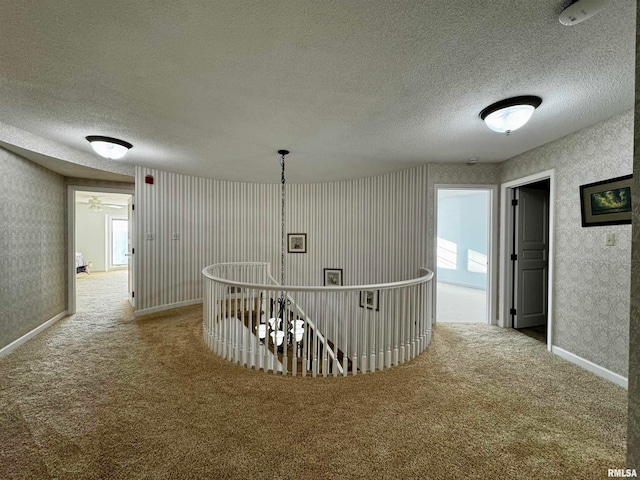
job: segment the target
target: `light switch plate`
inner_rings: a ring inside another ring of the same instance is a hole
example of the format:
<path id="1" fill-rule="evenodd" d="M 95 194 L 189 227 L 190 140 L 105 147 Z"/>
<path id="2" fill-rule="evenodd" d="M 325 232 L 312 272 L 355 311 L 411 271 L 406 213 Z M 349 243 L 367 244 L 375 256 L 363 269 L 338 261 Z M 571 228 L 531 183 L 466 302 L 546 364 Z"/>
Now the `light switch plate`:
<path id="1" fill-rule="evenodd" d="M 606 238 L 606 246 L 614 246 L 615 244 L 615 233 L 607 233 Z"/>

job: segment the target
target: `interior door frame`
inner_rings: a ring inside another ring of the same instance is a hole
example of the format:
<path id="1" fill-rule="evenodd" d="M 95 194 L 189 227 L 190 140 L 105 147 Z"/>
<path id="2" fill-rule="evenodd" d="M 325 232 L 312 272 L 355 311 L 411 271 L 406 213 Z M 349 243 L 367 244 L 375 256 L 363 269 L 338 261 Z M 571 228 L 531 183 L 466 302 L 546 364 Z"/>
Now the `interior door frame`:
<path id="1" fill-rule="evenodd" d="M 67 185 L 67 238 L 68 260 L 68 279 L 67 283 L 68 287 L 68 315 L 72 315 L 76 313 L 76 269 L 75 265 L 76 237 L 76 223 L 75 200 L 76 192 L 118 193 L 131 195 L 135 195 L 134 186 L 130 188 L 123 188 L 103 187 L 87 185 Z"/>
<path id="2" fill-rule="evenodd" d="M 488 232 L 487 286 L 487 323 L 492 325 L 496 324 L 497 297 L 498 243 L 498 186 L 490 184 L 434 184 L 434 216 L 433 239 L 433 269 L 434 277 L 432 282 L 432 302 L 433 308 L 432 313 L 433 323 L 437 322 L 437 246 L 438 224 L 438 191 L 450 189 L 461 190 L 482 190 L 489 191 Z"/>
<path id="3" fill-rule="evenodd" d="M 524 187 L 529 184 L 548 179 L 550 184 L 549 199 L 549 214 L 548 218 L 549 226 L 548 255 L 548 295 L 547 336 L 547 350 L 552 351 L 553 298 L 554 247 L 555 174 L 554 168 L 501 184 L 500 196 L 501 200 L 500 235 L 500 298 L 498 326 L 505 328 L 513 328 L 513 322 L 509 312 L 511 295 L 514 280 L 510 262 L 510 247 L 511 235 L 514 225 L 514 213 L 510 203 L 511 196 L 507 194 L 509 188 Z"/>

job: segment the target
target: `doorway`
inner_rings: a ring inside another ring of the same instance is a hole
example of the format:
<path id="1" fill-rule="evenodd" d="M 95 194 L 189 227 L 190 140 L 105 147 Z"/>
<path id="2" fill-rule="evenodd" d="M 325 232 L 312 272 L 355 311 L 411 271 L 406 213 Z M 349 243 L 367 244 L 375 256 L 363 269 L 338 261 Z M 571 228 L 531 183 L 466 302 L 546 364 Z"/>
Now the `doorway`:
<path id="1" fill-rule="evenodd" d="M 546 344 L 550 351 L 552 343 L 552 300 L 553 244 L 553 204 L 555 196 L 554 171 L 550 170 L 503 184 L 501 188 L 502 201 L 501 270 L 501 300 L 499 326 L 515 329 Z"/>
<path id="2" fill-rule="evenodd" d="M 513 328 L 546 344 L 548 309 L 548 270 L 549 200 L 550 180 L 546 179 L 510 189 L 514 220 L 511 234 L 512 238 L 511 265 L 512 274 L 511 303 L 510 312 Z"/>
<path id="3" fill-rule="evenodd" d="M 491 323 L 493 308 L 493 293 L 494 278 L 492 264 L 494 255 L 494 214 L 493 210 L 497 191 L 495 186 L 449 185 L 435 185 L 435 192 L 435 281 L 435 322 Z"/>
<path id="4" fill-rule="evenodd" d="M 120 298 L 124 304 L 130 303 L 134 292 L 131 277 L 133 273 L 133 264 L 131 255 L 133 251 L 132 235 L 133 229 L 130 204 L 133 197 L 133 190 L 108 188 L 68 186 L 69 234 L 68 238 L 69 258 L 69 313 L 88 312 L 99 308 L 105 298 Z"/>

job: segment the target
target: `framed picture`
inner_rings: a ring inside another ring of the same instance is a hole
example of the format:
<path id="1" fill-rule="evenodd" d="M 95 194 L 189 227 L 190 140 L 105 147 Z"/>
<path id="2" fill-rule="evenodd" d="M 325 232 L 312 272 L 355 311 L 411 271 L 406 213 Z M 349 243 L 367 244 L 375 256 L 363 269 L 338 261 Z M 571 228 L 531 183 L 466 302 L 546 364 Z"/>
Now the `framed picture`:
<path id="1" fill-rule="evenodd" d="M 335 268 L 324 268 L 324 286 L 343 286 L 343 270 Z"/>
<path id="2" fill-rule="evenodd" d="M 307 235 L 304 233 L 289 233 L 288 236 L 288 253 L 307 253 Z"/>
<path id="3" fill-rule="evenodd" d="M 581 212 L 582 226 L 585 227 L 607 225 L 630 224 L 632 215 L 631 206 L 631 195 L 632 175 L 628 175 L 607 180 L 580 186 Z"/>
<path id="4" fill-rule="evenodd" d="M 366 290 L 360 292 L 360 307 L 373 310 L 379 311 L 379 290 Z"/>

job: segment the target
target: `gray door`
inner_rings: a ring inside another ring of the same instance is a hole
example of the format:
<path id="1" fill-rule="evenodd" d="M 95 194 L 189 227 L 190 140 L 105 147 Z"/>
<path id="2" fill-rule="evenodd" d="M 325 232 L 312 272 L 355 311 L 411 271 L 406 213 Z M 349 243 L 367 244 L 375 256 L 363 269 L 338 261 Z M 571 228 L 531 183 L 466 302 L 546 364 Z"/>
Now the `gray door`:
<path id="1" fill-rule="evenodd" d="M 515 248 L 514 289 L 515 311 L 512 310 L 514 328 L 523 328 L 547 324 L 548 298 L 548 217 L 549 205 L 548 192 L 539 190 L 520 187 L 515 190 L 516 203 L 515 228 Z"/>
<path id="2" fill-rule="evenodd" d="M 135 272 L 134 268 L 135 264 L 134 255 L 134 232 L 135 228 L 134 217 L 134 200 L 132 195 L 128 200 L 128 230 L 127 247 L 128 269 L 128 281 L 129 301 L 131 306 L 135 308 L 135 295 L 134 291 L 135 279 Z"/>

